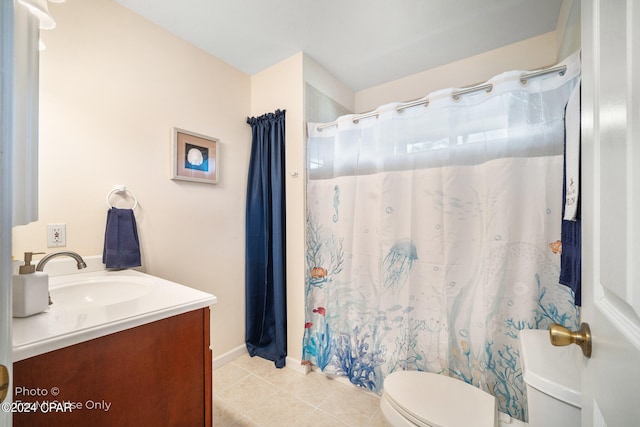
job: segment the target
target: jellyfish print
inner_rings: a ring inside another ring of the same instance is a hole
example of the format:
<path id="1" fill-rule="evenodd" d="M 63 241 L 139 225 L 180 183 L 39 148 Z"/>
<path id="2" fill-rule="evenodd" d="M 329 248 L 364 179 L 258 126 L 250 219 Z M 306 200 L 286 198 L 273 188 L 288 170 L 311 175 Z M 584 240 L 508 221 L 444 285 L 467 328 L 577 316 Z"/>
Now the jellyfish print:
<path id="1" fill-rule="evenodd" d="M 384 274 L 384 280 L 383 285 L 385 290 L 401 288 L 405 283 L 413 266 L 413 262 L 418 259 L 416 247 L 414 243 L 409 239 L 401 239 L 394 244 L 385 258 L 383 262 Z"/>

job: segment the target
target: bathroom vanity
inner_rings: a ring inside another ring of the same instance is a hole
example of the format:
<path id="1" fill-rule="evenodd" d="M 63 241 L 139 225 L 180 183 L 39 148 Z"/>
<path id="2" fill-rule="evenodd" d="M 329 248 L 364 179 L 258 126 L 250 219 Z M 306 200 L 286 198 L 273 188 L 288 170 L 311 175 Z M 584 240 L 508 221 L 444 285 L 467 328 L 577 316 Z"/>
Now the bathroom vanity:
<path id="1" fill-rule="evenodd" d="M 47 312 L 24 319 L 14 319 L 14 426 L 59 426 L 80 425 L 103 426 L 126 425 L 146 426 L 171 425 L 208 426 L 212 425 L 212 358 L 210 346 L 210 308 L 216 301 L 215 296 L 134 271 L 127 270 L 120 272 L 96 272 L 51 278 L 51 296 L 54 303 Z"/>

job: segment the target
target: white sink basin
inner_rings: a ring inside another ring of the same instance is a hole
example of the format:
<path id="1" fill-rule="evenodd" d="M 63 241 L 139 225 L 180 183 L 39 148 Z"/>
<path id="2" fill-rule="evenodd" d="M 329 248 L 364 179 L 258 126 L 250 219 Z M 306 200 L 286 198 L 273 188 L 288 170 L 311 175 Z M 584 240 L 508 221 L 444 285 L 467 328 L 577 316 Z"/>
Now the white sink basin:
<path id="1" fill-rule="evenodd" d="M 43 312 L 29 317 L 13 319 L 13 362 L 68 346 L 173 316 L 213 305 L 218 301 L 213 295 L 154 276 L 131 270 L 107 271 L 102 268 L 89 271 L 49 277 L 49 291 L 53 304 Z M 102 267 L 101 257 L 97 256 L 95 263 Z M 75 263 L 70 268 L 75 271 Z"/>
<path id="2" fill-rule="evenodd" d="M 143 278 L 131 277 L 113 277 L 111 278 L 93 278 L 82 281 L 72 282 L 50 290 L 51 298 L 54 304 L 58 304 L 69 309 L 81 309 L 90 306 L 107 306 L 126 302 L 140 298 L 152 292 L 154 283 Z"/>

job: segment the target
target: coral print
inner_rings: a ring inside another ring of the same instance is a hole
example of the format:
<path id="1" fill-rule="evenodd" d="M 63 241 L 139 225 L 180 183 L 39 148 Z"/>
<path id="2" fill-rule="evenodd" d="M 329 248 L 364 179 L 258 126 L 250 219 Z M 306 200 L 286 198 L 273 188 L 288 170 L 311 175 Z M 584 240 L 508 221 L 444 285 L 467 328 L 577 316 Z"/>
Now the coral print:
<path id="1" fill-rule="evenodd" d="M 311 287 L 323 288 L 330 280 L 330 276 L 334 276 L 340 273 L 344 266 L 344 254 L 342 244 L 342 239 L 338 240 L 332 236 L 322 241 L 321 230 L 321 226 L 315 219 L 308 215 L 306 229 L 306 263 L 309 268 L 306 280 L 306 286 L 307 290 Z M 325 268 L 319 266 L 327 266 Z"/>

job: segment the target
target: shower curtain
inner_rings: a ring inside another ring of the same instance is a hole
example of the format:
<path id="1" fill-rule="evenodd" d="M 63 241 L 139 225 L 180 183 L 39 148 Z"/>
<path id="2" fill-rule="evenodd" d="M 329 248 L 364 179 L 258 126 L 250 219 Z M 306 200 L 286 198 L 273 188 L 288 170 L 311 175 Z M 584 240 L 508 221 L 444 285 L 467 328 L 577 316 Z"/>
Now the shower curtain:
<path id="1" fill-rule="evenodd" d="M 522 420 L 527 420 L 525 387 L 522 378 L 518 338 L 520 329 L 545 329 L 553 322 L 576 329 L 579 315 L 571 290 L 559 284 L 559 245 L 562 207 L 564 108 L 579 79 L 579 57 L 576 53 L 565 61 L 567 71 L 520 82 L 521 72 L 508 72 L 491 79 L 491 92 L 473 92 L 453 99 L 451 89 L 429 94 L 428 103 L 403 109 L 402 103 L 381 106 L 372 117 L 343 116 L 333 125 L 309 124 L 306 244 L 306 312 L 302 363 L 315 365 L 327 374 L 347 377 L 353 384 L 380 393 L 385 376 L 397 370 L 419 370 L 447 374 L 484 389 L 495 396 L 500 410 Z"/>

